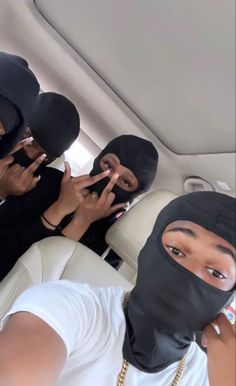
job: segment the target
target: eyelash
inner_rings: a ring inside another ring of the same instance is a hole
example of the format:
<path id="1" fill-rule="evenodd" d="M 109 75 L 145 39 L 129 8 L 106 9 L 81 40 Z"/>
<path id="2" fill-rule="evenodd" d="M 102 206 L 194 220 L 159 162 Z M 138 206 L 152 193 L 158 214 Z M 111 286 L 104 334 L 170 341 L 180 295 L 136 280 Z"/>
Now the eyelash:
<path id="1" fill-rule="evenodd" d="M 185 253 L 184 255 L 178 248 L 170 246 L 167 246 L 168 250 L 173 254 L 176 256 L 181 257 L 185 257 Z M 181 254 L 174 253 L 177 252 Z"/>
<path id="2" fill-rule="evenodd" d="M 209 267 L 207 267 L 207 271 L 211 274 L 210 275 L 220 280 L 227 279 L 227 278 L 224 274 L 217 270 Z M 178 248 L 170 246 L 167 246 L 167 247 L 171 254 L 176 255 L 174 256 L 180 257 L 182 258 L 186 256 L 183 252 L 181 252 Z"/>
<path id="3" fill-rule="evenodd" d="M 211 268 L 207 268 L 208 272 L 213 276 L 218 279 L 223 280 L 223 279 L 227 279 L 227 277 L 217 270 Z"/>

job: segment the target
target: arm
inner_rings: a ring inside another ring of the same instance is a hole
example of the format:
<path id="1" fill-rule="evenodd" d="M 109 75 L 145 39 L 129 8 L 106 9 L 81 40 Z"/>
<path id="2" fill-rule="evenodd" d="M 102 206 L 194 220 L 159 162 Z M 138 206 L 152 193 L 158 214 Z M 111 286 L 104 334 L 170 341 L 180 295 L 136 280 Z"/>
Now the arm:
<path id="1" fill-rule="evenodd" d="M 57 231 L 52 231 L 44 227 L 39 217 L 39 219 L 33 220 L 26 225 L 22 224 L 15 224 L 10 227 L 6 228 L 1 227 L 0 232 L 0 246 L 1 244 L 0 259 L 1 262 L 0 267 L 0 281 L 5 277 L 12 268 L 18 259 L 33 243 L 48 237 L 61 234 Z"/>
<path id="2" fill-rule="evenodd" d="M 208 367 L 208 371 L 210 386 L 231 386 L 235 385 L 236 377 L 235 371 L 236 355 L 235 325 L 231 325 L 227 319 L 224 314 L 220 314 L 214 323 L 219 326 L 220 334 L 217 333 L 212 325 L 210 325 L 204 330 L 203 335 L 202 342 L 203 346 L 207 347 Z"/>
<path id="3" fill-rule="evenodd" d="M 37 317 L 27 312 L 20 312 L 13 315 L 9 320 L 0 335 L 0 386 L 53 386 L 55 383 L 66 361 L 66 348 L 60 336 L 46 323 Z"/>
<path id="4" fill-rule="evenodd" d="M 0 252 L 0 257 L 1 261 L 0 268 L 0 280 L 6 275 L 13 266 L 18 258 L 35 242 L 56 233 L 44 227 L 41 222 L 40 215 L 53 202 L 57 199 L 60 189 L 61 178 L 61 173 L 57 170 L 49 168 L 45 168 L 45 170 L 37 188 L 21 197 L 9 197 L 5 203 L 0 206 L 0 243 L 1 247 Z M 47 186 L 48 190 L 44 188 Z"/>
<path id="5" fill-rule="evenodd" d="M 43 178 L 40 182 L 39 187 L 35 190 L 21 197 L 9 199 L 8 203 L 4 204 L 0 211 L 0 237 L 1 253 L 0 280 L 7 274 L 14 265 L 17 260 L 33 243 L 50 236 L 62 234 L 55 228 L 66 214 L 70 213 L 77 207 L 79 202 L 81 202 L 83 193 L 81 193 L 85 187 L 93 184 L 108 175 L 107 171 L 93 177 L 87 176 L 83 176 L 71 179 L 69 175 L 65 182 L 65 173 L 61 183 L 61 189 L 58 200 L 52 201 L 58 190 L 58 179 L 50 181 L 51 172 L 45 182 Z M 49 199 L 54 203 L 45 211 L 45 206 Z M 51 226 L 40 217 L 42 213 L 49 222 L 56 226 Z M 55 178 L 59 177 L 56 173 Z M 41 198 L 45 196 L 45 200 Z"/>
<path id="6" fill-rule="evenodd" d="M 79 363 L 84 363 L 84 356 L 89 355 L 90 360 L 95 360 L 103 348 L 109 332 L 100 327 L 106 325 L 107 315 L 103 311 L 103 304 L 95 291 L 89 286 L 64 280 L 48 282 L 30 288 L 20 295 L 10 311 L 0 323 L 0 330 L 2 324 L 6 323 L 0 337 L 0 386 L 54 386 L 58 377 L 63 369 L 66 361 L 70 367 L 70 358 L 76 357 Z"/>

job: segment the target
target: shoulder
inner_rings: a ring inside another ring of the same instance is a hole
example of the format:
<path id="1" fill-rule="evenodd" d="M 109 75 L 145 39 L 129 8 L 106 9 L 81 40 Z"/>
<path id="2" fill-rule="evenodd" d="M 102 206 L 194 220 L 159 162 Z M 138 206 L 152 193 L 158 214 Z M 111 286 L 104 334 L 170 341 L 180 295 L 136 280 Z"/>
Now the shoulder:
<path id="1" fill-rule="evenodd" d="M 5 316 L 5 318 L 11 314 L 20 311 L 28 311 L 38 316 L 43 318 L 47 315 L 48 319 L 53 318 L 60 320 L 61 316 L 71 318 L 75 320 L 79 316 L 88 321 L 88 319 L 92 314 L 91 322 L 92 324 L 92 319 L 102 320 L 107 313 L 112 314 L 121 313 L 122 309 L 121 305 L 124 294 L 124 290 L 118 287 L 100 288 L 93 287 L 87 284 L 82 284 L 66 280 L 58 280 L 56 281 L 46 282 L 28 289 L 19 296 L 8 315 Z"/>
<path id="2" fill-rule="evenodd" d="M 39 318 L 49 325 L 62 339 L 67 349 L 68 354 L 82 347 L 87 350 L 91 345 L 96 346 L 98 350 L 103 343 L 107 340 L 111 332 L 119 331 L 123 322 L 124 318 L 121 305 L 124 294 L 124 290 L 120 288 L 94 288 L 86 284 L 77 283 L 65 280 L 48 282 L 30 288 L 23 293 L 16 301 L 9 313 L 3 318 L 0 328 L 4 326 L 10 316 L 18 312 L 28 312 Z M 91 340 L 90 344 L 87 343 Z"/>

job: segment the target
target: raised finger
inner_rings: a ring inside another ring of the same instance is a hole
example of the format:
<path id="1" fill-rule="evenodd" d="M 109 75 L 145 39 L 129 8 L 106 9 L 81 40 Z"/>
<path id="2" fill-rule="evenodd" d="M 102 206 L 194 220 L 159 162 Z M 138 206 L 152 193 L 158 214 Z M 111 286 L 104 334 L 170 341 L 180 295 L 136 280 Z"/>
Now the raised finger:
<path id="1" fill-rule="evenodd" d="M 115 198 L 115 194 L 113 192 L 109 192 L 107 196 L 106 197 L 104 204 L 104 207 L 108 210 L 109 210 Z"/>
<path id="2" fill-rule="evenodd" d="M 210 324 L 204 329 L 202 335 L 201 342 L 203 346 L 203 347 L 207 347 L 210 340 L 211 341 L 219 338 L 219 336 L 216 331 L 214 327 Z"/>
<path id="3" fill-rule="evenodd" d="M 46 158 L 46 154 L 43 154 L 37 158 L 29 167 L 25 169 L 25 172 L 32 174 L 35 172 L 45 159 Z"/>
<path id="4" fill-rule="evenodd" d="M 107 170 L 95 176 L 89 176 L 81 180 L 77 180 L 78 186 L 79 184 L 80 189 L 86 188 L 90 186 L 104 178 L 108 176 L 110 172 L 111 171 Z M 76 179 L 79 179 L 81 177 L 76 177 Z"/>
<path id="5" fill-rule="evenodd" d="M 65 168 L 62 180 L 62 182 L 67 182 L 71 177 L 71 169 L 70 165 L 66 160 L 64 163 Z"/>
<path id="6" fill-rule="evenodd" d="M 117 179 L 118 179 L 119 175 L 118 173 L 115 173 L 110 180 L 104 189 L 101 195 L 101 199 L 102 199 L 106 201 L 108 196 L 111 192 L 113 188 L 116 183 Z"/>
<path id="7" fill-rule="evenodd" d="M 24 139 L 20 141 L 19 141 L 10 154 L 12 155 L 13 154 L 31 143 L 32 143 L 33 139 L 33 137 L 27 137 L 29 138 Z"/>
<path id="8" fill-rule="evenodd" d="M 231 335 L 235 328 L 235 326 L 230 323 L 225 314 L 221 313 L 220 313 L 216 320 L 213 322 L 215 323 L 219 326 L 220 334 L 223 339 L 226 338 Z"/>

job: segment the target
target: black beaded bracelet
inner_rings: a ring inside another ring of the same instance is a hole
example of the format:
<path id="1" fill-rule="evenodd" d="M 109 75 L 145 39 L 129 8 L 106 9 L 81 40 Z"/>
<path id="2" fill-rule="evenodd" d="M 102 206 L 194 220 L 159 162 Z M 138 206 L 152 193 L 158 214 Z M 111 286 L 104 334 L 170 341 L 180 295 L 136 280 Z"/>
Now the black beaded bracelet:
<path id="1" fill-rule="evenodd" d="M 53 230 L 58 230 L 56 229 L 60 230 L 59 229 L 58 225 L 55 225 L 53 224 L 45 218 L 46 217 L 42 214 L 41 216 L 44 221 L 49 225 L 55 229 Z"/>

